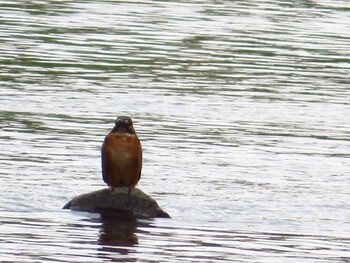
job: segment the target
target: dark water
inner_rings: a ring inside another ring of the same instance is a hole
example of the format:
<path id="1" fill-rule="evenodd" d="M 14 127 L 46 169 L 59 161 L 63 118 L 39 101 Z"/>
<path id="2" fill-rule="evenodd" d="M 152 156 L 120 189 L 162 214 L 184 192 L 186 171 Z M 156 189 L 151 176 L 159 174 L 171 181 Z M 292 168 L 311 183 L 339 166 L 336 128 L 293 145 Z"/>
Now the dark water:
<path id="1" fill-rule="evenodd" d="M 346 1 L 209 1 L 0 1 L 0 186 L 0 262 L 7 262 L 249 262 L 350 262 L 350 256 L 350 116 L 350 3 Z M 74 196 L 105 187 L 100 173 L 100 145 L 118 115 L 132 116 L 144 150 L 144 166 L 139 188 L 152 196 L 174 218 L 118 222 L 100 218 L 96 215 L 61 210 L 62 206 Z"/>

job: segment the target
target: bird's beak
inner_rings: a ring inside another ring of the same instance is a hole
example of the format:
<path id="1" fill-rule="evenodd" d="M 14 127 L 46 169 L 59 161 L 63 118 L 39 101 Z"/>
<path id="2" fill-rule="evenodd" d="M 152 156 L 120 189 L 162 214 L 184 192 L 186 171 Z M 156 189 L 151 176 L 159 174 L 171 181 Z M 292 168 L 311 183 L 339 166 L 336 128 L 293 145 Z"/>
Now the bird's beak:
<path id="1" fill-rule="evenodd" d="M 119 129 L 123 127 L 126 128 L 125 125 L 126 127 L 125 123 L 121 122 L 116 122 L 114 128 L 113 126 L 112 133 L 114 133 L 118 131 L 118 129 Z"/>
<path id="2" fill-rule="evenodd" d="M 116 123 L 111 132 L 114 133 L 118 132 L 123 133 L 135 134 L 135 132 L 132 126 L 122 122 L 117 122 L 119 123 Z"/>

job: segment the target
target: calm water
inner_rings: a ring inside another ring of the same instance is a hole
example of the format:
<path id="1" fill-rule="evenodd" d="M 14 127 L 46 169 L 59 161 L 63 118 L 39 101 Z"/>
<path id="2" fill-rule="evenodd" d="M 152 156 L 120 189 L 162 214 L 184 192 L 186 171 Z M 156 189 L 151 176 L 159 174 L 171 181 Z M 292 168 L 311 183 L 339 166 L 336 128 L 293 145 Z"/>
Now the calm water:
<path id="1" fill-rule="evenodd" d="M 0 185 L 0 262 L 247 262 L 350 262 L 350 5 L 348 0 L 280 1 L 257 0 L 251 1 L 14 1 L 0 1 Z M 100 172 L 100 146 L 118 114 L 132 116 L 144 150 L 144 166 L 139 188 L 152 196 L 174 218 L 126 222 L 103 220 L 94 214 L 63 211 L 62 206 L 74 196 L 105 187 Z"/>

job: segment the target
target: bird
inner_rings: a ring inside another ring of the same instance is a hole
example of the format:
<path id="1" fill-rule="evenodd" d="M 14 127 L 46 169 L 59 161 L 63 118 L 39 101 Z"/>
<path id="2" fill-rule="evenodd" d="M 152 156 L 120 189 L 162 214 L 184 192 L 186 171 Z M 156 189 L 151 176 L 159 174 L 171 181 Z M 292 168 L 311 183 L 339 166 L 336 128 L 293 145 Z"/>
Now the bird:
<path id="1" fill-rule="evenodd" d="M 112 192 L 118 187 L 128 187 L 128 195 L 137 184 L 141 177 L 142 161 L 142 147 L 139 139 L 133 126 L 132 118 L 125 116 L 119 116 L 116 120 L 113 128 L 105 138 L 101 148 L 101 154 L 102 176 L 105 183 L 111 188 Z"/>

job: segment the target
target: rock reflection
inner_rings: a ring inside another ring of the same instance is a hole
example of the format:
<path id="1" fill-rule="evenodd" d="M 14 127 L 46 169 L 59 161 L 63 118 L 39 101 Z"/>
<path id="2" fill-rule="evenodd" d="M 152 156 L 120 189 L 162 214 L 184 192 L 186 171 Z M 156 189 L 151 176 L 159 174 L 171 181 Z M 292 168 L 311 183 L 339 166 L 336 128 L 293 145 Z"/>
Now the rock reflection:
<path id="1" fill-rule="evenodd" d="M 126 220 L 118 219 L 112 217 L 106 216 L 101 216 L 102 226 L 101 225 L 100 235 L 98 240 L 98 244 L 102 245 L 102 249 L 110 251 L 111 250 L 115 251 L 115 250 L 119 251 L 120 250 L 121 254 L 128 253 L 123 250 L 113 248 L 113 246 L 118 247 L 120 246 L 131 247 L 138 243 L 138 239 L 135 233 L 138 224 L 136 219 L 130 219 Z"/>
<path id="2" fill-rule="evenodd" d="M 130 252 L 130 250 L 133 246 L 138 244 L 138 240 L 137 236 L 135 232 L 137 228 L 137 219 L 131 219 L 125 220 L 115 218 L 108 216 L 101 216 L 102 223 L 98 240 L 98 244 L 101 246 L 98 249 L 99 253 L 98 254 L 99 257 L 108 259 L 114 262 L 125 262 L 125 258 Z M 137 261 L 130 258 L 128 257 L 128 261 Z"/>

